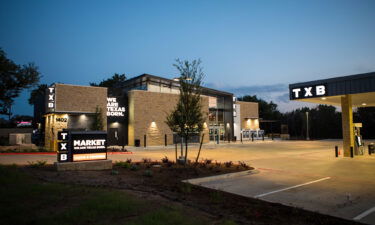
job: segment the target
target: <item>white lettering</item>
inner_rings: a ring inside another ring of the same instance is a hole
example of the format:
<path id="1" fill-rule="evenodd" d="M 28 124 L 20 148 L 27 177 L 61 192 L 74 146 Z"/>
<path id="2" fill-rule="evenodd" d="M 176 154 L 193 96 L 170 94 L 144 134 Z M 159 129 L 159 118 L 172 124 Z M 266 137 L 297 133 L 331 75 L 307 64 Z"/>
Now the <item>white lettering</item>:
<path id="1" fill-rule="evenodd" d="M 54 108 L 54 104 L 55 103 L 51 102 L 49 103 L 48 104 L 49 109 L 50 108 Z"/>
<path id="2" fill-rule="evenodd" d="M 105 139 L 99 139 L 95 140 L 74 140 L 73 145 L 74 147 L 87 146 L 100 146 L 105 144 Z"/>
<path id="3" fill-rule="evenodd" d="M 299 92 L 302 90 L 299 88 L 291 90 L 294 92 L 295 98 L 299 98 Z"/>
<path id="4" fill-rule="evenodd" d="M 66 140 L 67 133 L 61 133 L 62 139 L 65 140 Z"/>
<path id="5" fill-rule="evenodd" d="M 322 95 L 325 95 L 326 94 L 325 87 L 324 85 L 318 85 L 320 86 L 316 86 L 316 95 L 320 95 L 318 96 Z"/>
<path id="6" fill-rule="evenodd" d="M 61 143 L 61 150 L 67 150 L 67 145 L 66 147 L 67 143 Z"/>
<path id="7" fill-rule="evenodd" d="M 54 95 L 49 95 L 49 100 L 53 100 L 52 101 L 54 100 Z"/>
<path id="8" fill-rule="evenodd" d="M 50 93 L 53 93 L 54 89 L 55 88 L 52 87 L 48 88 Z"/>
<path id="9" fill-rule="evenodd" d="M 61 162 L 62 161 L 66 161 L 67 159 L 67 154 L 61 154 L 60 157 Z"/>
<path id="10" fill-rule="evenodd" d="M 312 88 L 313 87 L 306 87 L 305 89 L 304 87 L 305 93 L 304 97 L 306 97 L 313 96 L 311 92 Z"/>

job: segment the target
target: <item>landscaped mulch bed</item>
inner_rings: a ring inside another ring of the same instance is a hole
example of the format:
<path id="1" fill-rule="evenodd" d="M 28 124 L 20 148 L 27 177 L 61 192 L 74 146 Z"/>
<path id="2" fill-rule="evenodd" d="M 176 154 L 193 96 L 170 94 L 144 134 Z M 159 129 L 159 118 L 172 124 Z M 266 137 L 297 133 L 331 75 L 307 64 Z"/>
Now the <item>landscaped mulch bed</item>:
<path id="1" fill-rule="evenodd" d="M 164 163 L 160 162 L 152 162 L 146 159 L 142 162 L 118 162 L 114 164 L 113 170 L 105 171 L 70 171 L 58 172 L 51 166 L 43 166 L 36 168 L 30 167 L 25 167 L 25 171 L 45 181 L 73 184 L 78 184 L 116 188 L 130 190 L 136 193 L 146 193 L 149 195 L 155 195 L 163 197 L 168 201 L 179 202 L 183 204 L 207 213 L 219 219 L 229 219 L 235 221 L 239 224 L 354 224 L 358 224 L 353 221 L 346 220 L 301 209 L 268 202 L 210 189 L 181 182 L 182 180 L 254 169 L 244 164 L 234 164 L 230 162 L 224 163 L 216 163 L 209 160 L 204 161 L 198 164 L 178 165 L 164 159 Z"/>

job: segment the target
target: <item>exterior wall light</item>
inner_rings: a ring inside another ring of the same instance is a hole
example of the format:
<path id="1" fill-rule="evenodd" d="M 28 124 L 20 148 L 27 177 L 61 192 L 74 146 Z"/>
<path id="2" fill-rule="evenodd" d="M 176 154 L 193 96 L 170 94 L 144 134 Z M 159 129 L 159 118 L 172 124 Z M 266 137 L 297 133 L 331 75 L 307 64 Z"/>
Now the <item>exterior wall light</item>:
<path id="1" fill-rule="evenodd" d="M 366 103 L 362 103 L 362 106 L 366 106 L 367 104 Z"/>
<path id="2" fill-rule="evenodd" d="M 154 127 L 152 128 L 156 127 L 156 123 L 154 121 L 152 122 L 151 123 L 151 127 Z"/>
<path id="3" fill-rule="evenodd" d="M 320 99 L 325 100 L 326 100 L 326 97 L 323 97 Z"/>

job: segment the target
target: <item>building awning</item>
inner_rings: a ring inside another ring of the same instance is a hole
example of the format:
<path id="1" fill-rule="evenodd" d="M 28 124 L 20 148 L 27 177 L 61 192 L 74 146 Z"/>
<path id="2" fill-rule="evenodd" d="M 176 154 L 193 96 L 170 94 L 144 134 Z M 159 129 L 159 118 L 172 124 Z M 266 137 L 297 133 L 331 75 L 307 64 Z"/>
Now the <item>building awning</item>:
<path id="1" fill-rule="evenodd" d="M 364 107 L 375 106 L 375 72 L 367 73 L 333 78 L 313 81 L 300 83 L 290 84 L 289 87 L 290 100 L 294 100 L 319 104 L 325 104 L 339 106 L 341 105 L 341 97 L 347 95 L 351 95 L 353 107 Z"/>

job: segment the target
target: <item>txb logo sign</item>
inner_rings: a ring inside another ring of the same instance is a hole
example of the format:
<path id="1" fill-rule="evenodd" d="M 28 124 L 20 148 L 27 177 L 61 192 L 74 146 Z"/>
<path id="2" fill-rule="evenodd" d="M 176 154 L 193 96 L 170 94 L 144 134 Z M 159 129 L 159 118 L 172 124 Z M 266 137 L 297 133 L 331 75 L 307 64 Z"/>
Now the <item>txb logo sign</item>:
<path id="1" fill-rule="evenodd" d="M 55 89 L 54 87 L 50 87 L 48 88 L 47 89 L 47 106 L 48 110 L 52 110 L 53 111 L 55 107 Z"/>
<path id="2" fill-rule="evenodd" d="M 84 132 L 76 131 L 59 131 L 58 134 L 58 162 L 71 162 L 84 161 L 99 160 L 103 160 L 107 159 L 107 149 L 106 145 L 107 133 L 99 131 L 82 131 Z"/>
<path id="3" fill-rule="evenodd" d="M 309 98 L 320 97 L 325 96 L 327 92 L 326 87 L 325 85 L 314 85 L 316 86 L 312 86 L 296 88 L 291 89 L 291 93 L 292 99 L 298 99 Z"/>

